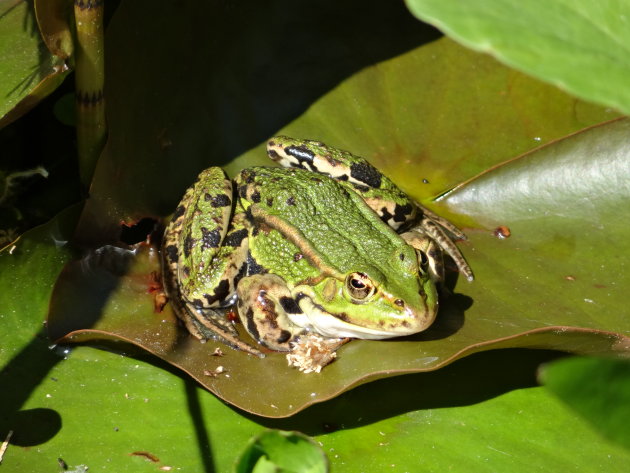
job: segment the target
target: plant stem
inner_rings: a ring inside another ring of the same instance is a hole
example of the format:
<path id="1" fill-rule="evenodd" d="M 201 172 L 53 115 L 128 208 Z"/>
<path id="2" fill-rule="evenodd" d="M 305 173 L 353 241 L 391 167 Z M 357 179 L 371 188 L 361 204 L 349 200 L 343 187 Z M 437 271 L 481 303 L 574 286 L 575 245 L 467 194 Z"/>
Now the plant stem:
<path id="1" fill-rule="evenodd" d="M 104 82 L 104 43 L 103 22 L 104 0 L 75 0 L 74 9 L 77 32 L 75 77 L 76 85 L 77 139 L 80 175 L 83 188 L 88 191 L 97 161 L 105 142 L 107 131 L 105 115 Z"/>

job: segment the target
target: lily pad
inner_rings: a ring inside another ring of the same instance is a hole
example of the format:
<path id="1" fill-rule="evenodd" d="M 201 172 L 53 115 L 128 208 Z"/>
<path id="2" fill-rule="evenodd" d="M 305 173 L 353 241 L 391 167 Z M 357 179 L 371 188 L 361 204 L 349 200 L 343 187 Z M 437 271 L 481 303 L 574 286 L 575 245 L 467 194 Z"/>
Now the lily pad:
<path id="1" fill-rule="evenodd" d="M 143 2 L 125 3 L 110 25 L 107 50 L 117 58 L 108 65 L 110 135 L 76 237 L 93 251 L 82 260 L 67 266 L 56 285 L 48 321 L 51 336 L 76 341 L 114 338 L 136 344 L 186 372 L 222 399 L 252 413 L 281 418 L 371 380 L 403 373 L 434 370 L 468 354 L 498 347 L 541 347 L 588 353 L 626 352 L 628 325 L 620 315 L 622 296 L 589 279 L 596 265 L 616 267 L 610 260 L 625 246 L 622 228 L 619 240 L 601 232 L 585 235 L 584 224 L 554 220 L 554 215 L 537 214 L 525 224 L 518 213 L 508 217 L 485 210 L 482 217 L 455 204 L 455 196 L 476 187 L 473 180 L 433 205 L 430 198 L 514 156 L 614 116 L 612 112 L 582 102 L 443 39 L 419 46 L 428 33 L 420 24 L 411 25 L 394 5 L 381 11 L 377 28 L 394 25 L 402 40 L 388 50 L 368 48 L 374 34 L 365 24 L 355 30 L 336 28 L 335 19 L 326 24 L 340 45 L 356 34 L 363 35 L 362 55 L 320 57 L 313 44 L 328 11 L 314 11 L 293 37 L 299 56 L 278 48 L 292 19 L 261 8 L 191 16 L 162 5 L 156 17 L 146 18 Z M 231 175 L 244 166 L 267 163 L 261 143 L 276 133 L 321 140 L 366 156 L 411 194 L 466 227 L 471 240 L 461 246 L 478 278 L 472 284 L 456 282 L 453 296 L 443 301 L 437 323 L 428 331 L 412 338 L 378 342 L 354 341 L 339 350 L 339 359 L 320 374 L 305 375 L 287 366 L 283 355 L 270 353 L 263 361 L 216 343 L 200 344 L 177 325 L 168 305 L 162 313 L 154 307 L 159 267 L 155 246 L 143 244 L 133 251 L 118 248 L 121 222 L 130 224 L 150 216 L 159 221 L 170 213 L 198 171 L 210 165 L 224 164 Z M 196 71 L 182 77 L 180 67 L 163 68 L 163 53 L 172 41 L 159 19 L 169 15 L 169 30 L 192 32 L 179 38 L 181 51 L 195 51 L 195 55 L 173 58 Z M 258 14 L 260 24 L 226 50 L 210 40 L 239 14 L 241 22 Z M 148 52 L 140 58 L 129 51 L 129 33 L 140 20 L 147 32 L 136 46 Z M 607 151 L 605 138 L 588 138 L 602 151 L 589 157 L 593 160 L 624 160 Z M 539 197 L 531 196 L 531 204 L 564 187 L 551 176 Z M 239 68 L 214 70 L 209 66 L 239 57 Z M 513 236 L 502 241 L 493 234 L 494 224 L 509 228 Z M 549 157 L 582 135 L 545 147 Z M 294 73 L 289 79 L 266 67 L 278 63 Z M 553 222 L 562 231 L 554 240 L 545 228 Z M 219 17 L 223 19 L 211 28 L 193 23 Z M 276 55 L 262 65 L 257 58 L 267 50 Z M 546 169 L 544 156 L 527 169 Z M 612 294 L 601 311 L 599 294 Z M 213 120 L 229 109 L 232 119 Z M 566 266 L 553 264 L 563 255 L 568 255 Z M 524 157 L 496 170 L 517 167 Z M 568 291 L 567 299 L 556 297 L 560 290 Z M 597 292 L 574 300 L 587 289 Z M 377 53 L 394 59 L 378 62 Z M 225 356 L 212 356 L 219 347 Z"/>
<path id="2" fill-rule="evenodd" d="M 70 265 L 59 279 L 51 307 L 50 330 L 54 339 L 75 330 L 66 340 L 81 341 L 101 336 L 116 336 L 141 346 L 184 370 L 220 397 L 248 411 L 267 416 L 287 416 L 317 401 L 325 400 L 366 381 L 396 374 L 434 370 L 467 354 L 492 348 L 517 347 L 551 348 L 582 353 L 628 353 L 630 327 L 624 312 L 622 288 L 628 284 L 621 268 L 625 261 L 617 256 L 630 251 L 628 229 L 615 224 L 629 214 L 624 186 L 608 199 L 592 200 L 592 216 L 584 210 L 584 197 L 601 186 L 601 179 L 623 179 L 629 157 L 616 137 L 630 131 L 630 122 L 621 120 L 582 132 L 501 166 L 466 183 L 443 199 L 451 211 L 468 208 L 463 204 L 493 201 L 497 221 L 512 235 L 502 240 L 491 230 L 469 230 L 470 241 L 461 246 L 477 277 L 473 284 L 458 284 L 453 295 L 443 303 L 436 325 L 416 336 L 387 341 L 355 341 L 339 349 L 339 360 L 316 375 L 305 375 L 287 367 L 282 354 L 270 354 L 263 360 L 223 347 L 224 356 L 212 356 L 221 343 L 201 344 L 177 327 L 169 309 L 157 314 L 154 309 L 151 274 L 159 272 L 156 250 L 142 245 L 136 257 L 120 249 L 103 249 L 87 260 Z M 560 170 L 568 158 L 582 185 L 585 196 L 574 195 L 562 204 L 563 214 L 555 214 L 544 207 L 544 200 L 556 192 L 561 199 L 566 188 Z M 514 206 L 522 179 L 539 184 L 536 195 L 527 193 L 528 200 Z M 466 213 L 481 225 L 493 220 L 488 209 L 484 214 Z M 605 230 L 609 224 L 616 239 L 610 241 Z M 587 164 L 598 172 L 590 176 L 583 168 Z M 496 189 L 511 190 L 507 195 L 497 195 Z M 476 193 L 474 198 L 466 199 L 467 191 Z M 618 275 L 614 282 L 609 279 L 610 272 Z M 269 381 L 282 378 L 282 384 Z"/>

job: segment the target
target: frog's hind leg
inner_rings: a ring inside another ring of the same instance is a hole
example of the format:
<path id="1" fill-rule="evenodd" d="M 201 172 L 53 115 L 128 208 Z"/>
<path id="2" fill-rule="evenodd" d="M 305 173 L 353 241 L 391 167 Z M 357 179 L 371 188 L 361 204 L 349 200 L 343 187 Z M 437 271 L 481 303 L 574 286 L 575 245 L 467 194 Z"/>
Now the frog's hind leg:
<path id="1" fill-rule="evenodd" d="M 239 340 L 238 333 L 232 324 L 219 309 L 232 303 L 236 283 L 246 270 L 245 260 L 247 231 L 243 226 L 244 215 L 234 215 L 231 219 L 233 197 L 232 184 L 220 167 L 212 167 L 203 171 L 195 182 L 186 192 L 165 232 L 162 250 L 163 268 L 163 284 L 174 312 L 193 336 L 202 340 L 218 337 L 231 346 L 259 356 L 261 352 Z"/>
<path id="2" fill-rule="evenodd" d="M 238 338 L 238 334 L 234 327 L 220 310 L 209 309 L 199 310 L 183 302 L 180 297 L 171 297 L 169 301 L 172 305 L 173 310 L 189 332 L 192 335 L 203 342 L 208 340 L 217 338 L 224 343 L 233 348 L 262 358 L 264 355 L 258 350 Z M 174 293 L 169 291 L 169 295 Z"/>
<path id="3" fill-rule="evenodd" d="M 347 151 L 328 146 L 318 141 L 295 139 L 283 136 L 277 136 L 268 141 L 267 151 L 270 158 L 285 167 L 296 167 L 327 176 L 335 180 L 348 189 L 360 195 L 367 205 L 388 225 L 395 230 L 405 227 L 417 220 L 418 209 L 414 202 L 386 176 L 365 159 Z"/>

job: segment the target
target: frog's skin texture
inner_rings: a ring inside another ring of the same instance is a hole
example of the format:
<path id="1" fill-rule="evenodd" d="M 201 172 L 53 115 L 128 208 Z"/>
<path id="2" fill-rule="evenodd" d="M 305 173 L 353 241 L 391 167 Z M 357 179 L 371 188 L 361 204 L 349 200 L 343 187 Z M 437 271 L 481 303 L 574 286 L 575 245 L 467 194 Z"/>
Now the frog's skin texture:
<path id="1" fill-rule="evenodd" d="M 202 340 L 218 336 L 232 346 L 257 355 L 262 353 L 240 339 L 234 325 L 224 316 L 225 309 L 235 305 L 244 328 L 260 344 L 275 351 L 291 351 L 302 339 L 317 335 L 318 340 L 381 339 L 413 334 L 426 329 L 435 320 L 438 304 L 436 286 L 443 278 L 442 252 L 449 253 L 465 277 L 472 281 L 472 272 L 449 235 L 461 240 L 466 237 L 450 223 L 419 206 L 363 158 L 313 141 L 276 137 L 268 142 L 268 156 L 284 167 L 254 167 L 243 170 L 232 182 L 217 166 L 204 170 L 185 194 L 165 232 L 163 249 L 164 285 L 176 312 L 191 333 Z"/>

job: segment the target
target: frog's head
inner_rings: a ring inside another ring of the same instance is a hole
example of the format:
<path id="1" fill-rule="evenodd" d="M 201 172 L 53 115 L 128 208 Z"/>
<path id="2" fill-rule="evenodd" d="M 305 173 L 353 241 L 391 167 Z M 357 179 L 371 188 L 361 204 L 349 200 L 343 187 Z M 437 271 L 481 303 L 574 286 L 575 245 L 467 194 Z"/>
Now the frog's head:
<path id="1" fill-rule="evenodd" d="M 363 339 L 383 339 L 413 334 L 424 330 L 430 326 L 435 319 L 438 304 L 435 283 L 414 264 L 415 272 L 398 272 L 395 279 L 391 279 L 387 273 L 373 267 L 357 268 L 345 274 L 325 277 L 322 281 L 303 292 L 303 296 L 298 302 L 308 320 L 307 324 L 315 331 L 326 337 L 349 337 Z"/>

